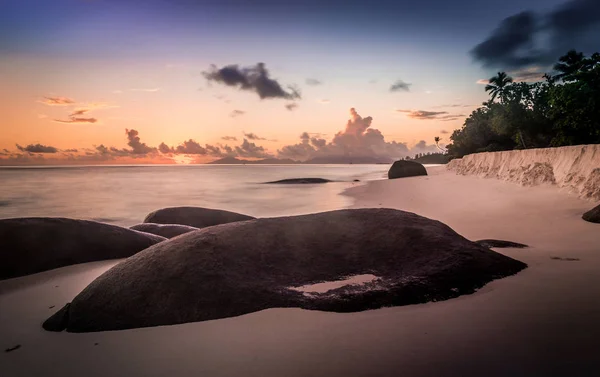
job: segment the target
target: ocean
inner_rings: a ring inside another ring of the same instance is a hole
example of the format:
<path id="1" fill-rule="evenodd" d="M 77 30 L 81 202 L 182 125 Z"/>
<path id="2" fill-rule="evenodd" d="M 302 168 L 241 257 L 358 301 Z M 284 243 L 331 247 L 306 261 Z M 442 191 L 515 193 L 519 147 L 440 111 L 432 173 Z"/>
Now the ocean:
<path id="1" fill-rule="evenodd" d="M 27 217 L 63 217 L 92 220 L 124 226 L 129 226 L 142 222 L 147 214 L 160 208 L 176 206 L 197 206 L 234 211 L 258 217 L 269 217 L 312 213 L 344 208 L 352 204 L 352 198 L 340 194 L 346 189 L 369 181 L 387 178 L 388 165 L 162 165 L 142 166 L 127 166 L 11 167 L 0 168 L 0 218 Z M 265 184 L 265 182 L 291 178 L 305 178 L 309 177 L 329 179 L 336 182 L 321 184 Z"/>

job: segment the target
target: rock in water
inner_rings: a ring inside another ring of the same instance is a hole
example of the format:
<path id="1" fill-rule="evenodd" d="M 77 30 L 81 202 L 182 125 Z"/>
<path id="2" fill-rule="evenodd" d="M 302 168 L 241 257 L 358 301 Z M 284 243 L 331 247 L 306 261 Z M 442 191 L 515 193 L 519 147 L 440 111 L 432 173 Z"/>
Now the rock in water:
<path id="1" fill-rule="evenodd" d="M 392 179 L 416 176 L 420 176 L 427 175 L 427 172 L 425 168 L 422 164 L 416 162 L 403 160 L 395 161 L 392 166 L 388 172 L 388 178 Z"/>
<path id="2" fill-rule="evenodd" d="M 407 212 L 389 209 L 354 209 L 288 217 L 258 219 L 202 229 L 153 246 L 115 266 L 99 277 L 74 298 L 69 307 L 66 329 L 72 332 L 86 332 L 135 328 L 209 320 L 240 315 L 269 308 L 289 307 L 342 312 L 348 312 L 446 299 L 473 292 L 490 281 L 514 274 L 525 268 L 525 264 L 467 240 L 442 223 Z M 320 282 L 342 280 L 361 274 L 375 275 L 377 279 L 363 285 L 348 285 L 321 293 L 306 293 L 298 291 L 299 287 Z M 56 317 L 51 323 L 61 323 Z"/>
<path id="3" fill-rule="evenodd" d="M 319 184 L 333 182 L 329 180 L 321 178 L 292 178 L 290 179 L 285 179 L 276 181 L 266 182 L 266 184 Z"/>
<path id="4" fill-rule="evenodd" d="M 587 221 L 589 222 L 596 223 L 600 223 L 600 205 L 597 206 L 584 214 L 583 214 L 582 218 Z"/>
<path id="5" fill-rule="evenodd" d="M 158 210 L 151 213 L 144 219 L 144 223 L 171 224 L 187 225 L 192 227 L 201 228 L 228 223 L 256 219 L 253 217 L 228 211 L 211 209 L 199 207 L 172 207 Z"/>
<path id="6" fill-rule="evenodd" d="M 171 224 L 162 224 L 146 223 L 142 223 L 130 227 L 130 229 L 136 230 L 161 236 L 169 239 L 192 231 L 198 230 L 199 228 L 189 226 L 185 225 Z"/>
<path id="7" fill-rule="evenodd" d="M 75 264 L 102 260 L 128 257 L 154 244 L 164 241 L 163 237 L 98 222 L 63 218 L 15 218 L 0 220 L 0 279 L 6 279 L 31 274 L 56 268 Z"/>

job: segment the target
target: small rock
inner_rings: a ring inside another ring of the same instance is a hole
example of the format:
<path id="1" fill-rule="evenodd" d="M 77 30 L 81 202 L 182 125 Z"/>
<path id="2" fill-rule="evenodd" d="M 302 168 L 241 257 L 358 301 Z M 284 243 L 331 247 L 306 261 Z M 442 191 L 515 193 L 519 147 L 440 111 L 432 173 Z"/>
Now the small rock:
<path id="1" fill-rule="evenodd" d="M 22 347 L 21 346 L 20 344 L 19 344 L 12 347 L 5 349 L 5 351 L 6 353 L 14 351 Z"/>
<path id="2" fill-rule="evenodd" d="M 319 184 L 331 182 L 330 180 L 321 178 L 293 178 L 291 179 L 285 179 L 276 181 L 266 182 L 268 184 Z"/>
<path id="3" fill-rule="evenodd" d="M 580 259 L 579 258 L 563 257 L 551 257 L 552 260 L 569 261 L 580 261 Z"/>
<path id="4" fill-rule="evenodd" d="M 474 241 L 474 242 L 484 247 L 491 248 L 526 248 L 529 246 L 527 245 L 514 242 L 501 240 L 491 239 L 485 239 L 483 240 Z"/>

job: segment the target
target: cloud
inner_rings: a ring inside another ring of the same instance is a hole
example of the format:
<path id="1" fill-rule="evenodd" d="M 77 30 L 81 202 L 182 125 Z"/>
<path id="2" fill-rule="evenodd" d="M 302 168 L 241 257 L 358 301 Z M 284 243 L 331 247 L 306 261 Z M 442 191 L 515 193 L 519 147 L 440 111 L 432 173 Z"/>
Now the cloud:
<path id="1" fill-rule="evenodd" d="M 534 82 L 543 81 L 545 73 L 543 68 L 538 66 L 533 66 L 535 67 L 530 67 L 514 71 L 507 73 L 513 78 L 514 82 Z"/>
<path id="2" fill-rule="evenodd" d="M 475 82 L 475 83 L 479 85 L 488 85 L 489 83 L 489 79 L 480 79 Z"/>
<path id="3" fill-rule="evenodd" d="M 63 152 L 72 153 L 77 153 L 78 151 L 78 149 L 66 149 L 64 150 L 63 151 Z"/>
<path id="4" fill-rule="evenodd" d="M 319 103 L 324 104 L 329 104 L 330 102 L 330 100 L 328 99 L 323 99 L 319 100 Z"/>
<path id="5" fill-rule="evenodd" d="M 82 115 L 88 112 L 90 110 L 88 109 L 80 109 L 76 110 L 69 115 L 69 117 L 76 117 L 74 116 Z"/>
<path id="6" fill-rule="evenodd" d="M 174 153 L 174 150 L 163 142 L 161 142 L 161 143 L 158 147 L 159 152 L 163 153 L 164 154 Z"/>
<path id="7" fill-rule="evenodd" d="M 237 141 L 237 137 L 233 136 L 224 136 L 220 138 L 223 140 L 232 141 Z"/>
<path id="8" fill-rule="evenodd" d="M 253 133 L 244 133 L 244 137 L 250 140 L 268 140 L 265 138 L 259 137 L 259 136 Z"/>
<path id="9" fill-rule="evenodd" d="M 121 90 L 115 90 L 111 93 L 117 94 L 121 94 L 124 92 Z"/>
<path id="10" fill-rule="evenodd" d="M 323 82 L 317 79 L 311 78 L 307 78 L 306 80 L 306 84 L 310 86 L 318 86 L 323 84 Z"/>
<path id="11" fill-rule="evenodd" d="M 291 104 L 286 104 L 285 107 L 287 110 L 291 111 L 295 110 L 298 106 L 298 104 L 296 103 L 289 103 Z"/>
<path id="12" fill-rule="evenodd" d="M 98 118 L 84 118 L 76 117 L 72 117 L 68 120 L 53 119 L 54 122 L 63 123 L 76 123 L 80 124 L 87 123 L 94 123 L 98 122 Z"/>
<path id="13" fill-rule="evenodd" d="M 135 89 L 130 89 L 130 91 L 143 92 L 156 92 L 160 91 L 160 88 L 133 88 Z"/>
<path id="14" fill-rule="evenodd" d="M 17 149 L 23 152 L 34 153 L 57 153 L 58 149 L 54 147 L 50 146 L 46 146 L 41 144 L 32 144 L 28 145 L 25 147 L 23 147 L 18 144 L 16 144 Z"/>
<path id="15" fill-rule="evenodd" d="M 241 68 L 237 65 L 229 65 L 222 68 L 218 68 L 212 64 L 210 71 L 202 73 L 208 81 L 211 81 L 232 87 L 236 87 L 242 90 L 252 91 L 258 94 L 260 99 L 273 98 L 278 98 L 292 100 L 301 98 L 299 90 L 292 86 L 288 86 L 287 91 L 283 89 L 279 82 L 270 78 L 264 63 L 257 63 L 256 66 Z"/>
<path id="16" fill-rule="evenodd" d="M 68 106 L 73 105 L 77 102 L 69 98 L 65 97 L 44 97 L 44 99 L 38 102 L 51 106 Z"/>
<path id="17" fill-rule="evenodd" d="M 235 117 L 243 115 L 247 112 L 240 110 L 235 109 L 237 110 L 233 110 L 230 114 L 230 117 Z"/>
<path id="18" fill-rule="evenodd" d="M 181 144 L 175 148 L 175 153 L 182 154 L 188 154 L 203 155 L 207 154 L 207 150 L 198 143 L 192 139 L 188 139 L 190 140 L 185 141 Z"/>
<path id="19" fill-rule="evenodd" d="M 553 10 L 545 14 L 538 14 L 531 11 L 522 12 L 504 19 L 488 38 L 474 47 L 471 51 L 473 58 L 485 67 L 492 67 L 506 70 L 523 68 L 531 66 L 540 66 L 547 67 L 568 51 L 574 49 L 589 53 L 597 51 L 600 47 L 600 39 L 596 38 L 600 30 L 600 2 L 596 0 L 572 0 L 566 2 Z"/>
<path id="20" fill-rule="evenodd" d="M 410 91 L 410 87 L 412 84 L 404 82 L 405 81 L 398 79 L 395 83 L 391 85 L 390 90 L 391 92 L 404 91 L 408 92 Z"/>
<path id="21" fill-rule="evenodd" d="M 461 104 L 443 104 L 445 105 L 433 106 L 433 108 L 469 108 L 474 106 L 475 105 Z"/>
<path id="22" fill-rule="evenodd" d="M 94 110 L 118 107 L 118 106 L 106 104 L 101 102 L 83 103 L 78 103 L 70 98 L 62 97 L 43 97 L 45 98 L 42 103 L 53 106 L 66 106 L 73 107 L 77 106 L 68 116 L 69 119 L 65 120 L 61 119 L 53 119 L 54 122 L 63 123 L 76 123 L 80 124 L 87 123 L 94 123 L 98 122 L 98 119 L 93 117 L 82 117 L 80 116 Z M 45 114 L 41 114 L 37 117 L 41 119 L 47 118 Z"/>
<path id="23" fill-rule="evenodd" d="M 443 134 L 447 134 L 450 132 L 446 130 L 440 130 L 440 133 Z"/>
<path id="24" fill-rule="evenodd" d="M 136 154 L 146 154 L 156 152 L 156 148 L 152 148 L 141 142 L 138 131 L 134 129 L 126 129 L 126 133 L 128 141 L 127 145 L 128 144 L 131 148 L 131 153 Z"/>
<path id="25" fill-rule="evenodd" d="M 299 143 L 282 147 L 278 152 L 279 158 L 291 158 L 297 160 L 307 160 L 315 158 L 321 158 L 332 161 L 342 161 L 346 159 L 371 159 L 381 161 L 390 161 L 408 155 L 409 149 L 405 143 L 399 143 L 395 141 L 387 142 L 379 130 L 371 128 L 373 117 L 361 117 L 353 107 L 350 111 L 350 117 L 344 130 L 336 133 L 330 142 L 317 136 L 312 136 L 307 131 L 301 134 Z"/>
<path id="26" fill-rule="evenodd" d="M 537 20 L 535 14 L 529 11 L 525 11 L 507 18 L 503 20 L 487 39 L 474 47 L 471 51 L 473 57 L 487 67 L 491 67 L 500 64 L 506 67 L 520 67 L 538 62 L 540 58 L 539 53 L 533 51 L 534 38 L 537 27 Z"/>
<path id="27" fill-rule="evenodd" d="M 263 146 L 258 146 L 254 143 L 250 142 L 244 138 L 243 142 L 240 146 L 236 146 L 235 149 L 236 154 L 240 157 L 255 158 L 268 158 L 273 156 L 265 150 Z"/>
<path id="28" fill-rule="evenodd" d="M 414 110 L 395 110 L 401 113 L 406 113 L 408 118 L 419 120 L 438 120 L 447 121 L 456 120 L 466 116 L 462 114 L 451 114 L 446 111 L 436 111 Z"/>

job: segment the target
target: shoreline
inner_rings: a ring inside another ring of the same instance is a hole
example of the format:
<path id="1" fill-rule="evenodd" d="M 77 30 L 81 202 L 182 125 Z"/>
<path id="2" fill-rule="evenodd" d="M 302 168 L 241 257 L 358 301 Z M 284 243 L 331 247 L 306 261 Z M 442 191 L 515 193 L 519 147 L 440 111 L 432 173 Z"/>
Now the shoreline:
<path id="1" fill-rule="evenodd" d="M 497 180 L 457 175 L 440 167 L 428 169 L 428 176 L 366 182 L 343 192 L 355 201 L 349 208 L 384 207 L 405 210 L 443 222 L 468 239 L 496 238 L 528 244 L 528 249 L 495 249 L 501 253 L 524 262 L 530 266 L 516 275 L 491 282 L 475 293 L 444 301 L 350 313 L 337 313 L 290 309 L 269 309 L 237 317 L 179 325 L 96 333 L 48 333 L 41 328 L 41 322 L 76 295 L 92 280 L 119 260 L 73 266 L 0 282 L 0 346 L 7 349 L 18 344 L 23 347 L 9 353 L 0 353 L 0 374 L 14 376 L 96 376 L 117 375 L 140 376 L 189 375 L 189 371 L 208 376 L 393 376 L 400 374 L 411 376 L 453 375 L 468 376 L 596 376 L 598 365 L 596 358 L 598 349 L 600 304 L 597 299 L 600 289 L 599 226 L 581 220 L 582 209 L 588 209 L 590 203 L 550 187 L 525 187 Z M 580 259 L 575 261 L 556 260 L 551 257 Z"/>

